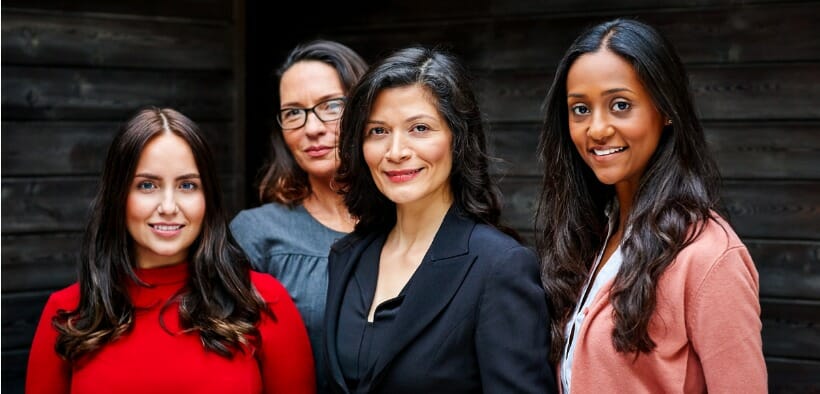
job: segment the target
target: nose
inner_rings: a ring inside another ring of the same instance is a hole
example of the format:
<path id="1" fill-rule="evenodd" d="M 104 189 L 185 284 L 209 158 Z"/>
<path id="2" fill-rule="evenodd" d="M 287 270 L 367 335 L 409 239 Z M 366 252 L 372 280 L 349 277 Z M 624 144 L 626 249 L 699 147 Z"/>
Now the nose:
<path id="1" fill-rule="evenodd" d="M 587 133 L 587 135 L 595 141 L 600 142 L 604 142 L 608 138 L 614 134 L 614 128 L 606 115 L 601 113 L 603 111 L 597 111 L 592 115 Z"/>
<path id="2" fill-rule="evenodd" d="M 304 128 L 305 134 L 309 137 L 314 138 L 323 135 L 327 130 L 326 124 L 319 119 L 317 115 L 313 111 L 309 111 L 306 115 L 306 122 Z"/>
<path id="3" fill-rule="evenodd" d="M 169 188 L 164 190 L 162 194 L 162 198 L 157 208 L 160 215 L 175 215 L 178 211 L 178 207 L 173 189 Z"/>
<path id="4" fill-rule="evenodd" d="M 410 151 L 406 145 L 405 137 L 404 137 L 403 133 L 397 132 L 391 133 L 391 138 L 389 142 L 388 150 L 385 156 L 387 160 L 396 163 L 406 160 L 410 157 Z"/>

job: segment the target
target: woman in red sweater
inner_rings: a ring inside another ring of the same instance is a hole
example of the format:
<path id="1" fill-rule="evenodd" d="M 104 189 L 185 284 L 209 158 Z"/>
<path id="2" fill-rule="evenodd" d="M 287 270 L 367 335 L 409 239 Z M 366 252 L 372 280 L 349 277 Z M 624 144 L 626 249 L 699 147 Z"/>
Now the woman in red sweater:
<path id="1" fill-rule="evenodd" d="M 653 28 L 637 21 L 620 19 L 600 24 L 583 33 L 572 45 L 558 67 L 547 101 L 547 111 L 539 149 L 544 167 L 544 182 L 537 215 L 537 243 L 543 264 L 542 275 L 553 315 L 551 359 L 557 364 L 562 392 L 685 393 L 716 392 L 766 393 L 766 369 L 762 353 L 758 274 L 747 250 L 729 224 L 716 212 L 719 176 L 717 167 L 710 154 L 689 93 L 687 74 L 672 46 Z"/>
<path id="2" fill-rule="evenodd" d="M 312 355 L 305 328 L 291 298 L 275 278 L 250 271 L 250 265 L 228 231 L 211 151 L 194 122 L 175 110 L 151 108 L 140 111 L 123 128 L 111 144 L 81 250 L 78 282 L 53 294 L 47 302 L 34 338 L 28 365 L 26 393 L 311 393 L 315 391 Z"/>

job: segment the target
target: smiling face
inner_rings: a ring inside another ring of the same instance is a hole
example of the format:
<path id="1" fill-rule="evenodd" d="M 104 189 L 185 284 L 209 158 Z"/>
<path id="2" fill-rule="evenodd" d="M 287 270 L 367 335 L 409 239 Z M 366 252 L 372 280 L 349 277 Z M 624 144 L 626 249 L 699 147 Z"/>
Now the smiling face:
<path id="1" fill-rule="evenodd" d="M 645 88 L 630 63 L 605 48 L 598 51 L 581 55 L 569 69 L 567 80 L 567 101 L 570 136 L 579 154 L 602 183 L 615 186 L 619 193 L 633 196 L 651 157 L 658 146 L 665 120 L 656 107 L 649 93 Z"/>
<path id="2" fill-rule="evenodd" d="M 326 179 L 332 177 L 338 165 L 337 152 L 337 140 L 339 129 L 339 120 L 324 122 L 319 120 L 313 112 L 309 112 L 304 126 L 295 129 L 282 131 L 284 140 L 296 162 L 311 178 Z M 339 98 L 343 98 L 345 93 L 342 82 L 335 68 L 323 62 L 310 60 L 298 62 L 284 72 L 280 80 L 280 110 L 291 108 L 311 108 L 327 100 Z"/>
<path id="3" fill-rule="evenodd" d="M 174 264 L 184 261 L 188 256 L 190 247 L 200 233 L 205 213 L 206 204 L 198 169 L 191 149 L 184 139 L 170 132 L 165 132 L 151 139 L 141 153 L 134 177 L 128 194 L 126 206 L 126 221 L 127 229 L 134 242 L 137 265 L 142 268 L 148 268 Z"/>
<path id="4" fill-rule="evenodd" d="M 450 175 L 452 167 L 452 131 L 437 109 L 435 98 L 424 88 L 418 85 L 412 85 L 385 89 L 376 96 L 364 132 L 363 154 L 377 188 L 389 199 L 399 206 L 421 204 L 428 207 L 432 204 L 451 204 L 453 197 L 450 188 Z"/>

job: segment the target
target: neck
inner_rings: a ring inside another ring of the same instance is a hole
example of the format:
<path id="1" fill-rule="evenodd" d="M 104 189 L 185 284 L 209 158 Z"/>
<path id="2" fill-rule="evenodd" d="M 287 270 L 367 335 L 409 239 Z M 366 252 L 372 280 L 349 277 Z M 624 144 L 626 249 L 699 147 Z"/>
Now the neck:
<path id="1" fill-rule="evenodd" d="M 355 223 L 351 218 L 347 209 L 344 204 L 343 197 L 331 187 L 331 180 L 328 178 L 316 178 L 310 177 L 311 193 L 302 203 L 305 208 L 314 218 L 327 227 L 340 232 L 351 232 Z"/>
<path id="2" fill-rule="evenodd" d="M 396 212 L 396 224 L 389 234 L 388 239 L 394 241 L 403 249 L 412 249 L 414 245 L 422 246 L 425 250 L 431 243 L 452 203 L 452 196 L 447 195 L 439 198 L 431 203 L 428 201 L 423 204 L 407 204 L 397 205 Z"/>
<path id="3" fill-rule="evenodd" d="M 624 229 L 626 221 L 630 212 L 631 212 L 636 191 L 635 188 L 627 187 L 616 187 L 616 195 L 618 200 L 619 208 L 619 229 Z"/>

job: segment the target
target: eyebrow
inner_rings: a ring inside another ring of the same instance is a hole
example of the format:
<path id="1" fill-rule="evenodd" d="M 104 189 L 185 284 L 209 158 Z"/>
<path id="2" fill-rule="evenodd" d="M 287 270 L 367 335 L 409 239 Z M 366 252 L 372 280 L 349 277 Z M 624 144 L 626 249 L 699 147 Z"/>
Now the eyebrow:
<path id="1" fill-rule="evenodd" d="M 439 120 L 435 117 L 430 115 L 424 114 L 418 114 L 420 115 L 415 115 L 408 118 L 403 121 L 403 122 L 407 123 L 419 120 L 420 119 L 429 119 L 435 121 Z M 378 120 L 368 119 L 365 124 L 386 124 L 386 122 Z"/>
<path id="2" fill-rule="evenodd" d="M 158 175 L 147 173 L 139 173 L 135 174 L 134 178 L 145 178 L 153 180 L 159 180 L 162 178 Z M 176 180 L 199 179 L 200 175 L 197 173 L 189 173 L 176 177 Z"/>
<path id="3" fill-rule="evenodd" d="M 614 89 L 609 89 L 603 92 L 603 95 L 610 95 L 616 93 L 623 92 L 627 92 L 634 93 L 633 91 L 627 88 L 612 88 Z M 586 97 L 586 95 L 577 93 L 568 93 L 567 96 L 569 98 L 582 98 Z"/>
<path id="4" fill-rule="evenodd" d="M 341 98 L 345 97 L 344 93 L 338 92 L 322 96 L 315 101 L 314 105 L 328 100 Z M 300 102 L 296 101 L 289 102 L 280 104 L 281 108 L 279 109 L 300 108 L 304 108 Z"/>

